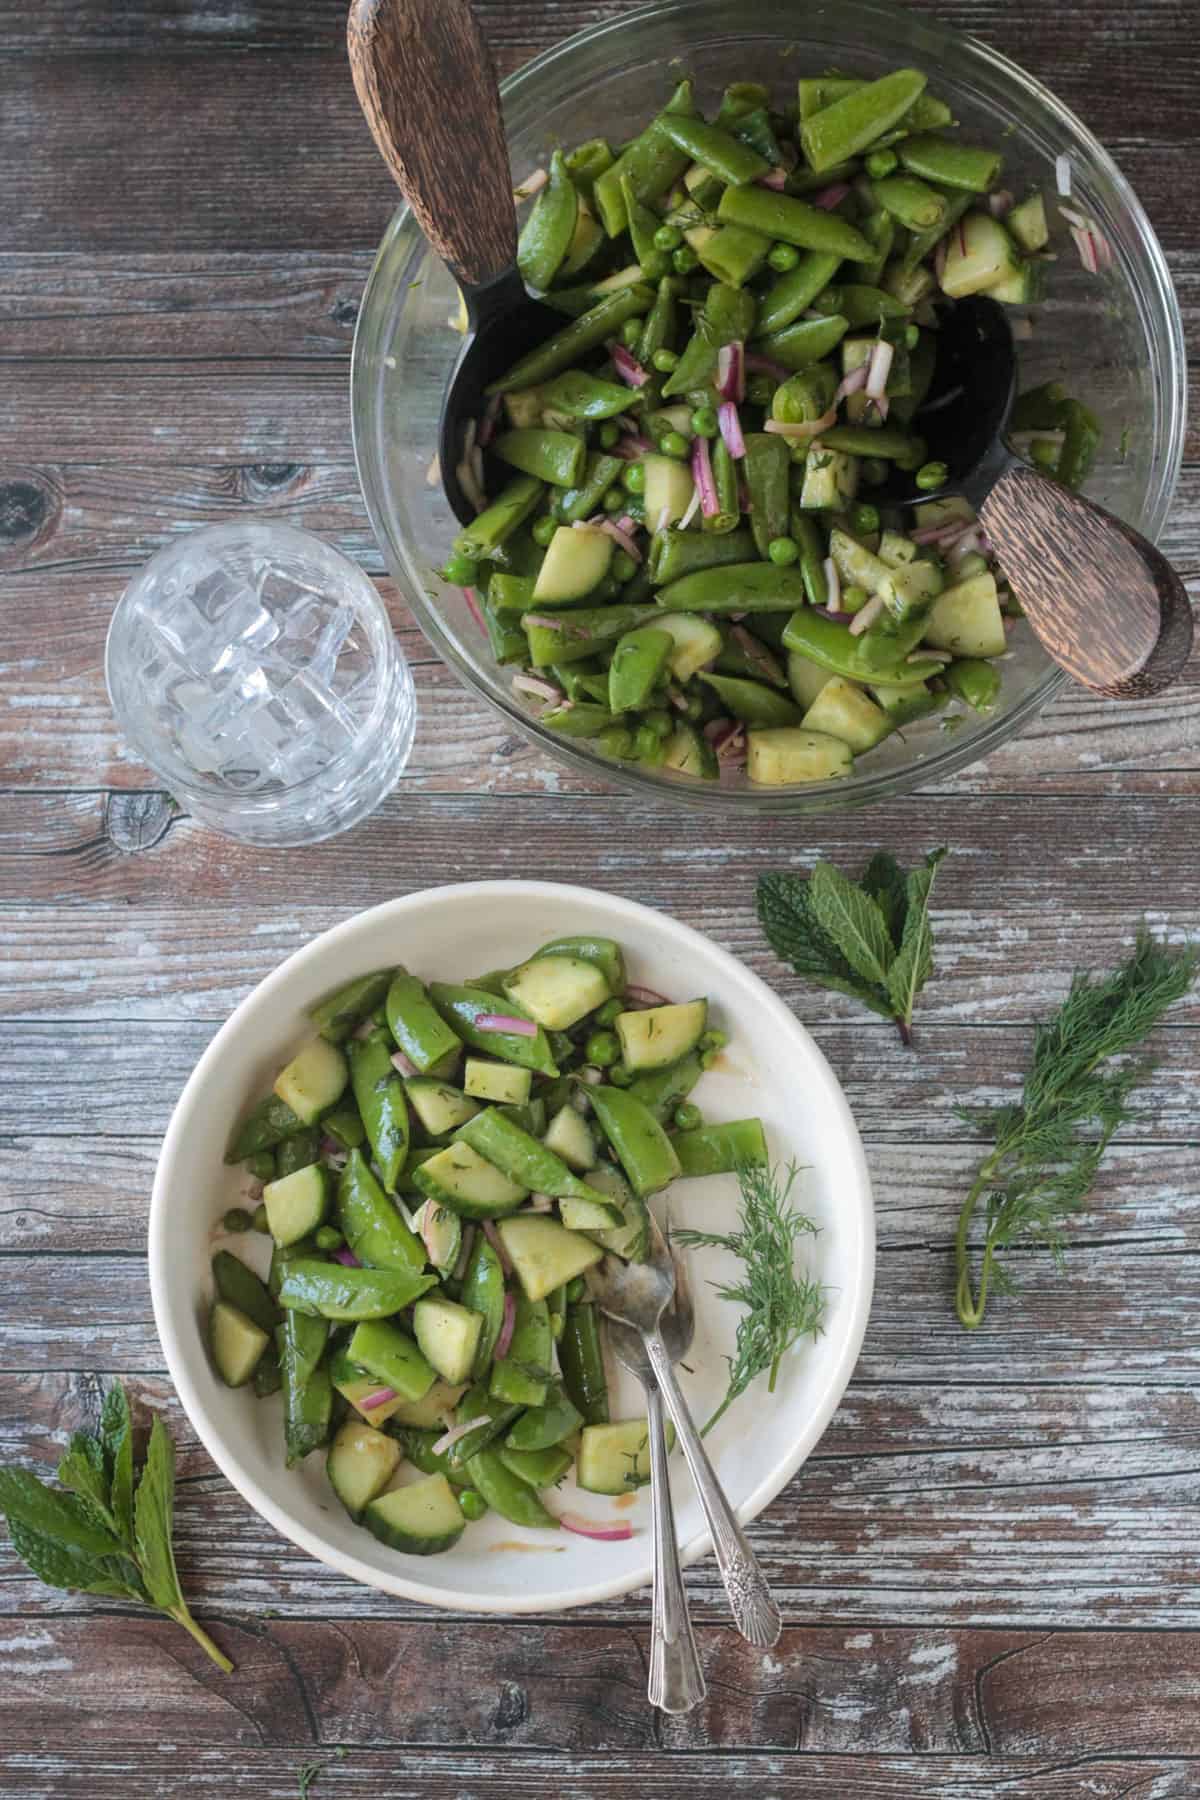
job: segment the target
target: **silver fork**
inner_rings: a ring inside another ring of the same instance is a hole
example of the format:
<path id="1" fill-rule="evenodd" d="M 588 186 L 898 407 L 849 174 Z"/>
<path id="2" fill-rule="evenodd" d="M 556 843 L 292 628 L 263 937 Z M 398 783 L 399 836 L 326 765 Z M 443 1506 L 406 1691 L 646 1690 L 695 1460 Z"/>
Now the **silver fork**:
<path id="1" fill-rule="evenodd" d="M 674 1374 L 671 1357 L 664 1342 L 660 1322 L 676 1288 L 675 1266 L 658 1224 L 649 1217 L 649 1260 L 627 1264 L 610 1254 L 589 1273 L 594 1297 L 607 1315 L 632 1327 L 641 1336 L 653 1373 L 678 1432 L 681 1446 L 697 1489 L 735 1623 L 743 1638 L 759 1648 L 769 1648 L 777 1642 L 782 1628 L 781 1617 L 761 1569 L 715 1473 Z"/>
<path id="2" fill-rule="evenodd" d="M 670 1485 L 662 1396 L 641 1336 L 632 1326 L 609 1315 L 606 1319 L 609 1341 L 616 1357 L 639 1379 L 645 1392 L 651 1460 L 653 1583 L 648 1691 L 649 1702 L 670 1714 L 686 1713 L 705 1699 L 706 1687 L 690 1620 L 680 1564 Z M 673 1302 L 661 1315 L 660 1326 L 669 1357 L 676 1362 L 689 1351 L 694 1332 L 694 1314 L 684 1264 L 671 1252 L 676 1276 Z"/>

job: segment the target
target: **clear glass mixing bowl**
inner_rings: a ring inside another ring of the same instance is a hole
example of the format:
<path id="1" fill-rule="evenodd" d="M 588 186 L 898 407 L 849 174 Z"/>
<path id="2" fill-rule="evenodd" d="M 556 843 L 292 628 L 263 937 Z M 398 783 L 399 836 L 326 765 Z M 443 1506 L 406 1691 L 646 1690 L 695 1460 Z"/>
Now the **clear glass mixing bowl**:
<path id="1" fill-rule="evenodd" d="M 1087 492 L 1154 539 L 1166 519 L 1180 465 L 1184 435 L 1186 366 L 1178 305 L 1160 246 L 1132 189 L 1097 140 L 1043 85 L 984 44 L 876 0 L 844 0 L 798 8 L 779 0 L 668 0 L 588 29 L 528 64 L 501 87 L 515 181 L 547 161 L 552 148 L 600 134 L 615 142 L 632 135 L 659 109 L 681 67 L 695 76 L 699 100 L 709 113 L 728 80 L 769 82 L 777 99 L 793 95 L 796 76 L 835 65 L 873 76 L 899 65 L 920 65 L 962 124 L 963 138 L 1005 149 L 1005 184 L 1019 194 L 1034 183 L 1053 197 L 1057 156 L 1071 157 L 1072 206 L 1095 217 L 1114 250 L 1112 268 L 1101 276 L 1086 274 L 1053 204 L 1051 298 L 1034 309 L 1035 335 L 1020 344 L 1022 385 L 1057 377 L 1101 415 L 1105 441 Z M 462 342 L 452 324 L 458 301 L 453 279 L 428 248 L 408 208 L 400 208 L 388 228 L 367 285 L 354 346 L 352 377 L 353 428 L 360 479 L 374 530 L 424 632 L 456 671 L 544 749 L 589 774 L 635 791 L 714 809 L 791 813 L 871 802 L 940 779 L 1014 736 L 1064 681 L 1025 626 L 1018 626 L 1004 662 L 1002 700 L 995 714 L 946 732 L 936 717 L 906 728 L 860 760 L 848 780 L 771 789 L 753 786 L 737 771 L 714 783 L 610 761 L 579 740 L 566 740 L 540 727 L 511 693 L 511 673 L 496 665 L 460 591 L 436 576 L 457 526 L 438 485 L 429 482 L 443 391 Z"/>

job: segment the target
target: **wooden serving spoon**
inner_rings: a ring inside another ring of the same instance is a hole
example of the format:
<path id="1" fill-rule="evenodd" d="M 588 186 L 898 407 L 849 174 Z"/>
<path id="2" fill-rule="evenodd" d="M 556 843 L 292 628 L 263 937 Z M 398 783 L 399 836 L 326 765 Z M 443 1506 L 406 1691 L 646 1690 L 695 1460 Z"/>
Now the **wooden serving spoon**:
<path id="1" fill-rule="evenodd" d="M 1005 307 L 983 294 L 959 301 L 942 317 L 932 397 L 947 396 L 948 403 L 920 416 L 930 458 L 945 462 L 950 472 L 942 493 L 962 494 L 972 503 L 1032 627 L 1049 655 L 1078 683 L 1101 694 L 1132 699 L 1150 698 L 1179 678 L 1194 642 L 1192 610 L 1182 580 L 1152 543 L 1101 506 L 1041 475 L 1010 451 L 1003 438 L 1016 392 L 1016 357 Z"/>
<path id="2" fill-rule="evenodd" d="M 456 473 L 468 424 L 483 414 L 485 384 L 566 323 L 561 315 L 529 296 L 516 265 L 517 237 L 511 175 L 497 83 L 489 52 L 466 0 L 352 0 L 348 24 L 349 57 L 356 92 L 379 151 L 436 253 L 446 262 L 463 291 L 470 330 L 446 391 L 439 434 L 440 473 L 450 506 L 464 524 L 476 515 Z"/>

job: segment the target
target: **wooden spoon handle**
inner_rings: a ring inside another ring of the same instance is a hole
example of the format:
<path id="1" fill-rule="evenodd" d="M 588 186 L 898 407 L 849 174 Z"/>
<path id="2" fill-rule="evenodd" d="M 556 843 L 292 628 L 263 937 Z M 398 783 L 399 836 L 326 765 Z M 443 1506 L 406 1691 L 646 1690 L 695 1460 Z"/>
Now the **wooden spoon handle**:
<path id="1" fill-rule="evenodd" d="M 516 233 L 510 167 L 492 59 L 466 0 L 353 0 L 348 19 L 348 50 L 356 92 L 378 148 L 433 247 L 463 284 L 474 288 L 495 278 L 516 262 Z"/>
<path id="2" fill-rule="evenodd" d="M 1152 697 L 1181 674 L 1193 644 L 1193 618 L 1188 596 L 1180 577 L 1153 544 L 1111 513 L 1021 464 L 1013 464 L 995 484 L 980 510 L 981 521 L 1030 623 L 1050 655 L 1076 681 L 1098 693 L 1132 699 Z"/>

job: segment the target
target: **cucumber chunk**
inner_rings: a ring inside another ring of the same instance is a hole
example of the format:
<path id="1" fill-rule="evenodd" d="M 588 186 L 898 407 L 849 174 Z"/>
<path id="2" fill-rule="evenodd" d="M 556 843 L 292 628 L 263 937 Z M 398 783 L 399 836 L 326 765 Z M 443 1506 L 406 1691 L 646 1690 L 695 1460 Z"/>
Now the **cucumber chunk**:
<path id="1" fill-rule="evenodd" d="M 605 1230 L 618 1224 L 621 1216 L 617 1208 L 601 1200 L 581 1199 L 577 1197 L 566 1197 L 559 1201 L 559 1212 L 562 1223 L 570 1230 L 592 1233 Z"/>
<path id="2" fill-rule="evenodd" d="M 322 1038 L 317 1038 L 304 1047 L 280 1073 L 274 1083 L 274 1092 L 293 1112 L 303 1125 L 310 1125 L 339 1101 L 348 1083 L 349 1071 L 346 1060 L 339 1048 Z"/>
<path id="3" fill-rule="evenodd" d="M 429 1259 L 443 1276 L 454 1270 L 462 1243 L 462 1224 L 459 1216 L 432 1199 L 423 1202 L 413 1216 L 413 1225 L 427 1251 Z"/>
<path id="4" fill-rule="evenodd" d="M 511 1180 L 461 1139 L 444 1148 L 413 1172 L 419 1191 L 465 1218 L 497 1218 L 516 1209 L 527 1196 L 528 1190 Z"/>
<path id="5" fill-rule="evenodd" d="M 575 1477 L 581 1489 L 602 1495 L 619 1495 L 648 1484 L 651 1477 L 650 1451 L 647 1419 L 643 1417 L 629 1420 L 586 1426 L 582 1430 Z M 674 1429 L 667 1424 L 668 1451 L 674 1446 Z"/>
<path id="6" fill-rule="evenodd" d="M 1049 240 L 1049 234 L 1043 197 L 1040 191 L 1035 191 L 1009 211 L 1005 222 L 1010 232 L 1024 251 L 1032 254 L 1045 248 Z"/>
<path id="7" fill-rule="evenodd" d="M 547 956 L 532 960 L 516 970 L 504 983 L 505 994 L 545 1029 L 565 1031 L 609 999 L 610 991 L 603 973 L 596 965 L 575 957 Z"/>
<path id="8" fill-rule="evenodd" d="M 465 1381 L 470 1376 L 483 1324 L 482 1316 L 443 1296 L 429 1295 L 418 1301 L 413 1310 L 413 1329 L 417 1344 L 432 1367 L 442 1379 L 452 1384 Z"/>
<path id="9" fill-rule="evenodd" d="M 529 1100 L 532 1082 L 532 1071 L 511 1065 L 470 1057 L 465 1062 L 464 1093 L 471 1098 L 498 1104 L 525 1105 Z"/>
<path id="10" fill-rule="evenodd" d="M 853 754 L 848 745 L 838 738 L 802 727 L 784 727 L 762 730 L 750 730 L 747 735 L 748 753 L 747 772 L 750 780 L 760 785 L 782 786 L 794 783 L 823 781 L 849 775 L 853 765 Z"/>
<path id="11" fill-rule="evenodd" d="M 715 753 L 699 731 L 687 721 L 679 723 L 663 747 L 662 767 L 693 778 L 712 780 L 719 779 L 719 763 Z"/>
<path id="12" fill-rule="evenodd" d="M 948 248 L 940 284 L 944 293 L 952 298 L 960 298 L 988 289 L 1019 270 L 1020 260 L 1011 236 L 1000 221 L 988 214 L 970 211 L 947 236 Z"/>
<path id="13" fill-rule="evenodd" d="M 221 1250 L 212 1257 L 212 1270 L 217 1299 L 228 1302 L 268 1334 L 274 1331 L 282 1316 L 264 1283 L 237 1257 L 230 1252 Z"/>
<path id="14" fill-rule="evenodd" d="M 453 1131 L 476 1113 L 480 1108 L 462 1092 L 446 1084 L 427 1077 L 412 1077 L 405 1081 L 406 1097 L 425 1130 L 433 1137 L 441 1137 Z"/>
<path id="15" fill-rule="evenodd" d="M 445 1432 L 444 1415 L 452 1415 L 462 1398 L 465 1388 L 435 1380 L 422 1400 L 402 1402 L 394 1411 L 391 1422 L 393 1426 L 435 1431 L 438 1438 Z"/>
<path id="16" fill-rule="evenodd" d="M 438 1474 L 423 1478 L 414 1484 L 392 1490 L 371 1501 L 362 1513 L 362 1522 L 371 1533 L 390 1548 L 411 1555 L 431 1555 L 450 1550 L 461 1536 L 466 1524 L 453 1489 L 445 1476 Z"/>
<path id="17" fill-rule="evenodd" d="M 831 679 L 830 672 L 799 652 L 788 652 L 787 669 L 789 687 L 797 704 L 806 709 L 814 703 L 822 689 Z"/>
<path id="18" fill-rule="evenodd" d="M 619 1014 L 614 1025 L 620 1041 L 625 1065 L 634 1072 L 666 1067 L 678 1061 L 695 1047 L 707 1026 L 707 1000 L 699 999 L 689 1002 L 662 1005 Z"/>
<path id="19" fill-rule="evenodd" d="M 709 621 L 696 614 L 665 612 L 654 620 L 655 627 L 668 633 L 673 640 L 675 648 L 668 658 L 668 668 L 676 681 L 684 684 L 721 653 L 723 642 L 719 629 Z M 647 518 L 654 516 L 647 505 Z"/>
<path id="20" fill-rule="evenodd" d="M 393 1477 L 400 1460 L 400 1445 L 392 1438 L 355 1419 L 349 1419 L 339 1430 L 327 1454 L 326 1469 L 331 1486 L 350 1515 L 357 1519 L 367 1505 L 379 1495 Z"/>
<path id="21" fill-rule="evenodd" d="M 609 1228 L 589 1230 L 588 1234 L 605 1250 L 629 1261 L 645 1261 L 649 1248 L 649 1216 L 645 1201 L 638 1197 L 618 1170 L 610 1165 L 589 1171 L 589 1184 L 608 1194 L 620 1210 L 620 1221 Z M 677 1149 L 682 1140 L 678 1138 L 674 1141 Z"/>
<path id="22" fill-rule="evenodd" d="M 562 1106 L 555 1114 L 542 1139 L 544 1144 L 576 1173 L 583 1174 L 595 1164 L 597 1153 L 595 1138 L 588 1123 L 570 1103 Z"/>
<path id="23" fill-rule="evenodd" d="M 270 1342 L 268 1333 L 227 1300 L 217 1300 L 211 1309 L 209 1321 L 210 1344 L 214 1363 L 223 1381 L 230 1387 L 242 1386 L 251 1379 L 260 1360 Z"/>
<path id="24" fill-rule="evenodd" d="M 551 540 L 535 583 L 533 599 L 537 605 L 560 604 L 585 597 L 603 580 L 608 571 L 615 542 L 609 535 L 597 529 L 575 529 L 571 526 L 559 526 Z"/>
<path id="25" fill-rule="evenodd" d="M 825 682 L 803 719 L 803 728 L 824 733 L 840 740 L 856 752 L 868 751 L 887 736 L 893 725 L 886 712 L 855 684 L 841 677 L 832 677 Z"/>
<path id="26" fill-rule="evenodd" d="M 368 1426 L 378 1429 L 382 1427 L 402 1403 L 399 1395 L 385 1386 L 378 1377 L 359 1367 L 344 1353 L 334 1354 L 329 1371 L 334 1387 Z"/>
<path id="27" fill-rule="evenodd" d="M 385 1320 L 372 1320 L 358 1324 L 348 1343 L 346 1353 L 350 1360 L 375 1378 L 376 1386 L 390 1386 L 401 1398 L 402 1402 L 418 1402 L 428 1395 L 437 1380 L 437 1372 L 414 1341 L 397 1326 Z"/>
<path id="28" fill-rule="evenodd" d="M 924 635 L 925 642 L 961 657 L 994 657 L 1003 655 L 1008 645 L 993 575 L 988 572 L 970 578 L 944 591 L 933 603 Z"/>
<path id="29" fill-rule="evenodd" d="M 645 474 L 644 498 L 646 519 L 657 529 L 665 509 L 667 515 L 664 524 L 673 524 L 681 518 L 691 504 L 694 484 L 690 469 L 687 464 L 674 458 L 649 453 L 643 459 Z"/>
<path id="30" fill-rule="evenodd" d="M 320 1163 L 312 1163 L 264 1187 L 263 1194 L 271 1236 L 280 1248 L 286 1248 L 317 1229 L 328 1218 L 332 1197 L 332 1184 L 328 1170 Z"/>
<path id="31" fill-rule="evenodd" d="M 528 1214 L 500 1220 L 497 1229 L 526 1296 L 530 1300 L 540 1300 L 600 1260 L 603 1253 L 598 1245 L 548 1216 Z"/>

